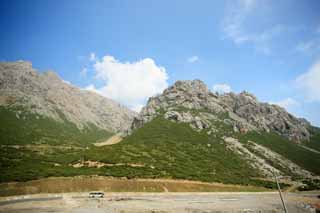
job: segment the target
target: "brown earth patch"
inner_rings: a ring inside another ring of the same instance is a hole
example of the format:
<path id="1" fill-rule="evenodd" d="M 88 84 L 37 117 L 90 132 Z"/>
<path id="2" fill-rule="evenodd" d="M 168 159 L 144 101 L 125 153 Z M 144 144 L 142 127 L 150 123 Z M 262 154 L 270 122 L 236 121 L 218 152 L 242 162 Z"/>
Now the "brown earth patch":
<path id="1" fill-rule="evenodd" d="M 111 137 L 107 140 L 103 142 L 99 142 L 93 144 L 98 147 L 99 147 L 103 146 L 116 144 L 122 141 L 122 137 L 118 136 L 119 135 L 115 135 Z"/>
<path id="2" fill-rule="evenodd" d="M 48 193 L 86 192 L 93 191 L 116 192 L 236 192 L 245 192 L 268 191 L 267 189 L 260 187 L 235 185 L 216 183 L 208 183 L 196 181 L 161 179 L 132 179 L 118 178 L 95 176 L 79 176 L 75 177 L 64 177 L 48 178 L 24 182 L 13 182 L 0 184 L 0 196 L 5 196 L 29 194 Z"/>
<path id="3" fill-rule="evenodd" d="M 97 161 L 93 161 L 87 160 L 89 161 L 83 161 L 73 164 L 68 165 L 71 166 L 75 168 L 88 167 L 92 168 L 90 167 L 100 168 L 106 166 L 110 167 L 115 166 L 122 166 L 139 167 L 145 167 L 145 165 L 141 164 L 123 163 L 119 163 L 113 164 L 105 163 Z"/>

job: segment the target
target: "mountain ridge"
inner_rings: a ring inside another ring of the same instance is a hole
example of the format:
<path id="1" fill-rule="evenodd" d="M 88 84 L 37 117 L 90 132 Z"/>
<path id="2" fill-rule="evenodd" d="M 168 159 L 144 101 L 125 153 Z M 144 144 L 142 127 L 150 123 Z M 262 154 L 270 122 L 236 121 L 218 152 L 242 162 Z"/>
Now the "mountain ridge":
<path id="1" fill-rule="evenodd" d="M 272 178 L 275 172 L 293 179 L 306 178 L 318 178 L 320 170 L 312 164 L 320 161 L 319 155 L 320 141 L 318 136 L 320 132 L 319 128 L 313 126 L 305 119 L 297 118 L 289 113 L 283 108 L 274 104 L 264 103 L 260 103 L 255 96 L 245 91 L 238 94 L 231 93 L 221 94 L 211 92 L 202 80 L 189 80 L 187 81 L 178 81 L 168 88 L 161 94 L 150 98 L 147 104 L 135 118 L 132 125 L 131 134 L 134 134 L 142 128 L 150 123 L 158 122 L 157 120 L 162 119 L 182 125 L 187 125 L 200 134 L 208 135 L 208 141 L 213 140 L 217 143 L 223 144 L 225 148 L 246 162 L 247 166 L 251 168 L 264 177 Z M 212 143 L 208 143 L 208 149 L 212 148 Z"/>
<path id="2" fill-rule="evenodd" d="M 226 123 L 232 124 L 233 130 L 237 132 L 241 131 L 246 132 L 252 130 L 256 130 L 270 132 L 274 132 L 296 142 L 309 141 L 311 136 L 310 129 L 312 126 L 306 119 L 298 118 L 289 113 L 282 107 L 272 104 L 260 102 L 255 96 L 245 91 L 238 94 L 232 92 L 219 95 L 220 94 L 211 92 L 202 80 L 189 80 L 187 81 L 178 81 L 159 95 L 150 98 L 146 106 L 142 109 L 137 118 L 135 118 L 132 128 L 134 129 L 149 121 L 154 117 L 158 115 L 161 110 L 166 111 L 165 117 L 171 119 L 183 122 L 191 123 L 191 126 L 201 129 L 209 129 L 208 122 L 205 117 L 209 114 L 224 114 L 224 118 L 220 118 Z M 188 113 L 180 114 L 181 108 L 187 109 L 185 111 L 198 110 L 202 110 L 205 115 L 193 117 Z M 219 119 L 211 117 L 214 119 Z"/>
<path id="3" fill-rule="evenodd" d="M 33 68 L 31 62 L 19 61 L 17 62 L 4 62 L 0 63 L 0 105 L 5 106 L 15 107 L 22 106 L 32 113 L 43 115 L 58 121 L 63 121 L 60 115 L 62 113 L 68 121 L 72 122 L 80 129 L 84 128 L 88 123 L 92 123 L 98 127 L 116 133 L 125 133 L 129 127 L 133 118 L 136 113 L 114 101 L 98 94 L 80 89 L 62 80 L 55 72 L 51 71 L 43 73 L 39 73 Z"/>

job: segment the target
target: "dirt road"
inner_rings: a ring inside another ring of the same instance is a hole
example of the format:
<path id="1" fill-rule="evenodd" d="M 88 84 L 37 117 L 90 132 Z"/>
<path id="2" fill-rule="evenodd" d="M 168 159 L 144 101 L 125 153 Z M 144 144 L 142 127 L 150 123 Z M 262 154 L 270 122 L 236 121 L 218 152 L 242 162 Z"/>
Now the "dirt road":
<path id="1" fill-rule="evenodd" d="M 278 194 L 274 192 L 263 192 L 253 193 L 242 192 L 238 193 L 107 193 L 104 198 L 98 199 L 88 198 L 88 193 L 45 194 L 41 195 L 36 195 L 21 197 L 13 197 L 0 200 L 0 212 L 5 212 L 9 213 L 14 212 L 28 213 L 33 212 L 88 212 L 92 213 L 109 212 L 137 213 L 144 212 L 172 212 L 183 213 L 188 212 L 192 213 L 225 212 L 283 212 L 280 200 Z M 295 213 L 312 212 L 310 208 L 309 204 L 319 203 L 320 200 L 317 198 L 317 194 L 296 194 L 290 193 L 285 195 L 285 199 L 290 213 Z"/>

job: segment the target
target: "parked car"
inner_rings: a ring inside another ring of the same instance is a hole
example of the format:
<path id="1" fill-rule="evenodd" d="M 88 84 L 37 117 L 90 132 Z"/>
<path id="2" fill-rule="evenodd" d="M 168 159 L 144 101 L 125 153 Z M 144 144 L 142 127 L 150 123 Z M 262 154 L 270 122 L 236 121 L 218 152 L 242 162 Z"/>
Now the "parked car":
<path id="1" fill-rule="evenodd" d="M 104 193 L 102 192 L 90 192 L 89 194 L 89 198 L 103 198 L 104 197 Z"/>

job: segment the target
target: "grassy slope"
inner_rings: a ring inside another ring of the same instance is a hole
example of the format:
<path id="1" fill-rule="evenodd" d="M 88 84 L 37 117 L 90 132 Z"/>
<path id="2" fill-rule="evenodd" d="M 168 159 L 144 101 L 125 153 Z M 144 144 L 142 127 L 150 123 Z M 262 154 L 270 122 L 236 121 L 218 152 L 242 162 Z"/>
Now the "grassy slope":
<path id="1" fill-rule="evenodd" d="M 312 127 L 311 133 L 312 131 L 312 136 L 310 140 L 310 141 L 304 143 L 304 145 L 305 145 L 316 150 L 320 151 L 320 128 L 314 127 L 313 129 Z"/>
<path id="2" fill-rule="evenodd" d="M 81 132 L 69 122 L 60 123 L 41 117 L 37 119 L 34 115 L 25 114 L 26 119 L 17 119 L 15 114 L 0 107 L 0 114 L 3 119 L 0 123 L 0 144 L 51 144 L 74 145 L 73 149 L 67 149 L 56 146 L 49 146 L 43 150 L 27 147 L 20 148 L 0 146 L 0 167 L 0 182 L 16 181 L 22 181 L 52 176 L 62 176 L 91 175 L 95 174 L 109 176 L 133 178 L 165 178 L 198 180 L 212 182 L 263 185 L 269 187 L 275 187 L 271 183 L 250 179 L 250 177 L 260 177 L 259 172 L 251 168 L 248 163 L 239 156 L 226 149 L 221 137 L 231 130 L 221 122 L 214 124 L 220 131 L 214 135 L 208 136 L 205 131 L 199 133 L 193 130 L 186 124 L 179 124 L 160 118 L 155 119 L 136 131 L 120 143 L 111 146 L 97 147 L 92 146 L 92 142 L 109 136 L 109 133 L 91 129 Z M 310 164 L 310 156 L 303 159 L 309 152 L 303 149 L 302 155 L 297 147 L 291 143 L 281 138 L 281 143 L 277 143 L 280 139 L 262 135 L 250 135 L 242 136 L 242 142 L 248 139 L 253 140 L 274 150 L 312 171 L 318 171 L 316 167 Z M 111 164 L 121 163 L 124 165 L 117 165 L 99 168 L 73 168 L 70 164 L 77 162 L 81 159 L 104 162 Z M 144 167 L 134 167 L 129 164 L 140 164 Z M 88 150 L 83 148 L 89 146 Z"/>
<path id="3" fill-rule="evenodd" d="M 4 107 L 0 107 L 0 143 L 9 145 L 34 144 L 51 144 L 55 145 L 60 144 L 70 144 L 86 146 L 89 143 L 95 142 L 101 139 L 105 139 L 111 136 L 112 134 L 104 130 L 99 129 L 90 123 L 87 128 L 80 131 L 73 123 L 67 121 L 61 112 L 60 116 L 65 122 L 58 122 L 52 119 L 45 117 L 33 114 L 23 112 L 25 110 L 20 109 L 22 112 L 19 116 L 19 120 L 16 116 L 16 110 L 9 109 Z"/>
<path id="4" fill-rule="evenodd" d="M 252 170 L 247 163 L 238 156 L 227 150 L 221 140 L 216 140 L 208 136 L 205 132 L 199 133 L 193 130 L 186 124 L 179 124 L 168 121 L 162 118 L 157 118 L 137 130 L 129 137 L 120 143 L 109 147 L 103 147 L 105 155 L 102 156 L 93 156 L 97 148 L 92 149 L 87 152 L 87 158 L 93 157 L 104 162 L 114 163 L 119 161 L 127 163 L 137 163 L 144 164 L 148 167 L 156 167 L 152 170 L 152 174 L 158 177 L 164 177 L 208 181 L 221 181 L 227 183 L 249 183 L 248 176 L 258 176 L 257 171 Z"/>
<path id="5" fill-rule="evenodd" d="M 251 180 L 250 177 L 260 177 L 258 171 L 252 169 L 247 162 L 234 153 L 227 150 L 221 139 L 215 139 L 204 132 L 200 133 L 193 130 L 186 124 L 179 124 L 160 118 L 156 118 L 135 132 L 120 143 L 110 146 L 100 147 L 89 146 L 89 149 L 60 149 L 57 147 L 42 151 L 29 149 L 26 147 L 17 149 L 12 147 L 1 147 L 2 153 L 0 163 L 1 170 L 0 181 L 4 182 L 16 180 L 22 181 L 51 176 L 64 176 L 87 175 L 95 174 L 109 176 L 133 178 L 143 177 L 144 178 L 165 178 L 198 180 L 212 182 L 216 182 L 261 185 L 272 187 L 275 185 L 257 180 Z M 105 162 L 106 163 L 122 163 L 125 165 L 117 165 L 98 168 L 74 168 L 69 164 L 78 162 L 80 159 Z M 135 167 L 130 165 L 132 164 L 140 164 L 144 167 Z M 60 166 L 53 166 L 58 163 Z"/>
<path id="6" fill-rule="evenodd" d="M 320 154 L 315 153 L 305 149 L 290 141 L 278 135 L 269 133 L 264 133 L 250 132 L 246 134 L 238 136 L 241 142 L 246 143 L 248 140 L 253 141 L 266 147 L 276 152 L 290 160 L 300 166 L 320 176 Z"/>

